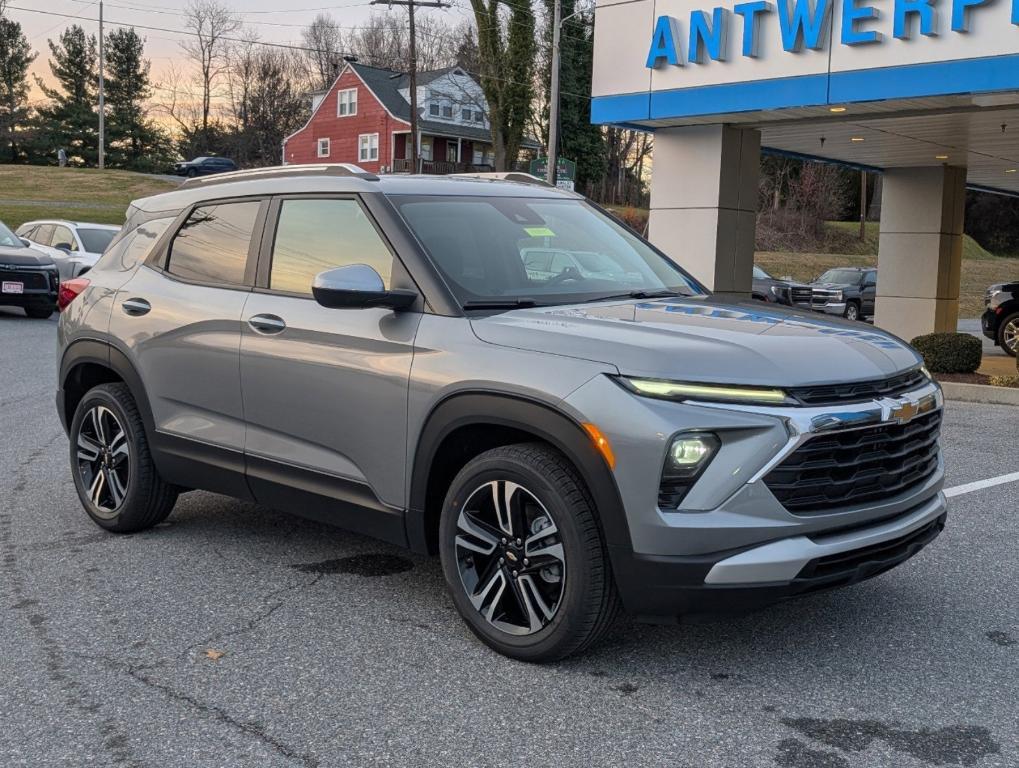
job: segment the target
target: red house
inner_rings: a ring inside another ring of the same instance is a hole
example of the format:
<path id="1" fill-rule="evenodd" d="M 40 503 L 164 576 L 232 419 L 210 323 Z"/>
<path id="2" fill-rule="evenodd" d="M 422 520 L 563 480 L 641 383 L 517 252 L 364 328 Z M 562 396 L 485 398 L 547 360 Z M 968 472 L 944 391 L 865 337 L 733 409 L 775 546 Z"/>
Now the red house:
<path id="1" fill-rule="evenodd" d="M 411 171 L 409 77 L 403 73 L 348 61 L 328 91 L 313 93 L 312 112 L 307 124 L 283 140 L 283 164 L 336 163 L 353 163 L 375 173 Z M 422 172 L 441 174 L 474 170 L 493 170 L 493 155 L 486 101 L 480 85 L 462 68 L 453 67 L 417 74 L 421 168 Z M 532 140 L 524 139 L 524 150 L 537 150 L 538 144 Z"/>

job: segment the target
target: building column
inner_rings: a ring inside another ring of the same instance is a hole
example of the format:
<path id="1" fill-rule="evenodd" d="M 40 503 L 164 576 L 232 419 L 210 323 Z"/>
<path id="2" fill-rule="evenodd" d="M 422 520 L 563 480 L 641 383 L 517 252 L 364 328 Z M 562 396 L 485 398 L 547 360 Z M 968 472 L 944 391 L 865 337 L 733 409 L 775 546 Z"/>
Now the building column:
<path id="1" fill-rule="evenodd" d="M 882 192 L 875 324 L 908 341 L 917 336 L 934 332 L 953 332 L 957 330 L 966 183 L 966 168 L 946 166 L 890 169 L 884 172 Z"/>
<path id="2" fill-rule="evenodd" d="M 655 134 L 650 203 L 649 240 L 714 292 L 730 296 L 748 296 L 752 286 L 760 153 L 760 133 L 756 130 L 714 125 L 658 129 Z"/>

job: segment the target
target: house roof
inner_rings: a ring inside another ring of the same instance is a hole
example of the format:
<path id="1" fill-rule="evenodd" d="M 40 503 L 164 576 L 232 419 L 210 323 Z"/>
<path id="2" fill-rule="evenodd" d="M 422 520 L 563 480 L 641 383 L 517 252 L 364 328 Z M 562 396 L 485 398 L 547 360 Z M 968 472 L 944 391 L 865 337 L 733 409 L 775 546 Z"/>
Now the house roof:
<path id="1" fill-rule="evenodd" d="M 352 61 L 349 65 L 356 72 L 388 111 L 399 119 L 409 123 L 410 119 L 410 104 L 399 91 L 409 86 L 409 75 L 389 69 L 372 67 Z M 420 130 L 426 133 L 490 142 L 491 134 L 487 128 L 440 121 L 430 120 L 419 114 L 418 124 Z M 425 85 L 459 68 L 454 66 L 441 69 L 417 73 L 417 82 L 419 86 Z M 524 148 L 535 149 L 540 146 L 536 140 L 526 136 L 522 143 Z"/>

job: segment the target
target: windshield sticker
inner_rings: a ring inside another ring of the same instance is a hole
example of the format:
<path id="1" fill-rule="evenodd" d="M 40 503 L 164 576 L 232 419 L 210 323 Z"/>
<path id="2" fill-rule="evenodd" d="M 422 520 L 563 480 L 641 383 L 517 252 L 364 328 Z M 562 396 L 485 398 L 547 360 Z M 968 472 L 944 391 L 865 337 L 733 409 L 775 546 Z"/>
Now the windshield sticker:
<path id="1" fill-rule="evenodd" d="M 555 233 L 550 229 L 546 227 L 524 227 L 525 232 L 531 237 L 556 237 Z"/>

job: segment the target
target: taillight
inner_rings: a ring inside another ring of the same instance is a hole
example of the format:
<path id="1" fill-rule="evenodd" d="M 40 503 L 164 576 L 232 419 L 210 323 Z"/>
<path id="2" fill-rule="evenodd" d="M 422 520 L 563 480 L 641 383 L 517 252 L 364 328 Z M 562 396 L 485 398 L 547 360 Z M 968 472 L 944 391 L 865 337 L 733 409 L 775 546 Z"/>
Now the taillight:
<path id="1" fill-rule="evenodd" d="M 87 278 L 78 277 L 61 283 L 58 291 L 57 304 L 58 311 L 63 311 L 77 296 L 81 294 L 90 283 Z"/>

